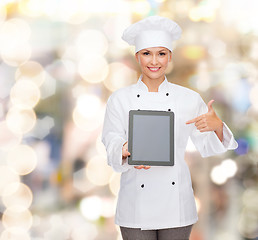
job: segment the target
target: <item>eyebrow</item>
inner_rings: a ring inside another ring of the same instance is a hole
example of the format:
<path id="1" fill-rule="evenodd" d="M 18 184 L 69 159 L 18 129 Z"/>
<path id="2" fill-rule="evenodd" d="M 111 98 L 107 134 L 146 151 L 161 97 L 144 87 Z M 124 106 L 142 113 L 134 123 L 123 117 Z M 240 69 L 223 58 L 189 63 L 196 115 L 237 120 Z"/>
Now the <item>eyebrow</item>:
<path id="1" fill-rule="evenodd" d="M 158 51 L 159 53 L 162 52 L 166 52 L 166 49 L 163 49 Z M 148 52 L 152 52 L 150 50 L 146 49 L 143 51 Z"/>

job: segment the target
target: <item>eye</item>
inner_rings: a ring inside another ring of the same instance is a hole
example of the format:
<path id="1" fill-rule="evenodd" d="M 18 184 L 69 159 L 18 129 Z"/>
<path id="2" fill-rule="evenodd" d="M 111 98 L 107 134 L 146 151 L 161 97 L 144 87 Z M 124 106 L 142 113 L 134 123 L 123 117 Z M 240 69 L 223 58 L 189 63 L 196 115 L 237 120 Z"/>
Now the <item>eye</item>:
<path id="1" fill-rule="evenodd" d="M 145 56 L 149 55 L 149 52 L 143 52 L 143 55 L 147 55 Z"/>
<path id="2" fill-rule="evenodd" d="M 161 56 L 165 56 L 167 54 L 164 52 L 160 52 L 159 55 Z"/>

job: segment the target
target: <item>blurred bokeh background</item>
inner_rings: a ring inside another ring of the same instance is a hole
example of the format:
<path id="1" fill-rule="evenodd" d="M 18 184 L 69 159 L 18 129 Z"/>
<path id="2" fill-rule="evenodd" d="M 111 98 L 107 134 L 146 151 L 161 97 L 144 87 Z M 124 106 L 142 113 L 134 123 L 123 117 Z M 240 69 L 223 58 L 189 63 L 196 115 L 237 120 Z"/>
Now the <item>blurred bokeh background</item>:
<path id="1" fill-rule="evenodd" d="M 114 223 L 114 216 L 120 175 L 107 166 L 105 150 L 101 142 L 101 132 L 106 100 L 115 90 L 136 82 L 139 75 L 139 69 L 134 60 L 133 49 L 121 40 L 122 31 L 132 23 L 148 16 L 156 14 L 174 19 L 183 29 L 182 38 L 176 42 L 172 62 L 167 72 L 168 81 L 197 90 L 206 102 L 215 98 L 214 107 L 220 117 L 226 122 L 233 132 L 239 144 L 238 149 L 218 156 L 202 159 L 190 141 L 187 147 L 185 158 L 190 167 L 200 221 L 193 228 L 191 240 L 237 240 L 258 239 L 258 22 L 258 0 L 37 0 L 0 0 L 0 219 L 0 240 L 121 240 L 120 233 Z"/>

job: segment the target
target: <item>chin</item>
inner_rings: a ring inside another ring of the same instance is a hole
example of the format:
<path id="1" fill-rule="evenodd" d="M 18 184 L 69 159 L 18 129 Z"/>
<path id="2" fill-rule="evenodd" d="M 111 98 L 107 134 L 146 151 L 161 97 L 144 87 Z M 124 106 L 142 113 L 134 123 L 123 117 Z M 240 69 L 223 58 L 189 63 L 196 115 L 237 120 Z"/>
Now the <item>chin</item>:
<path id="1" fill-rule="evenodd" d="M 165 73 L 157 73 L 159 72 L 155 73 L 146 74 L 147 77 L 151 79 L 157 79 L 162 77 L 165 76 Z"/>

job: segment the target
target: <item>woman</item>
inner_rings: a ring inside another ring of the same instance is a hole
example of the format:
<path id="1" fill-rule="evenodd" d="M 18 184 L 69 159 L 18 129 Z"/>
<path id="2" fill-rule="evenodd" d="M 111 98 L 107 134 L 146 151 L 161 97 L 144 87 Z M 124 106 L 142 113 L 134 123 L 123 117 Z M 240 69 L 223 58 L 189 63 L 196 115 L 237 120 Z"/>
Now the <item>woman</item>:
<path id="1" fill-rule="evenodd" d="M 132 25 L 125 30 L 122 38 L 130 44 L 135 46 L 135 57 L 140 66 L 142 75 L 136 84 L 119 90 L 113 93 L 108 100 L 103 129 L 103 141 L 107 151 L 108 164 L 116 171 L 121 173 L 121 182 L 115 221 L 119 226 L 124 240 L 158 240 L 189 239 L 192 226 L 197 220 L 197 214 L 189 170 L 184 160 L 184 154 L 189 136 L 203 157 L 219 154 L 231 149 L 235 149 L 237 145 L 231 132 L 216 114 L 212 106 L 213 100 L 209 102 L 207 107 L 198 93 L 186 88 L 168 82 L 165 75 L 165 71 L 172 58 L 172 42 L 180 37 L 181 29 L 176 23 L 169 19 L 157 16 L 147 18 Z M 127 162 L 127 158 L 130 154 L 127 149 L 128 127 L 129 110 L 152 110 L 173 111 L 175 115 L 175 165 L 170 167 L 130 166 Z"/>

